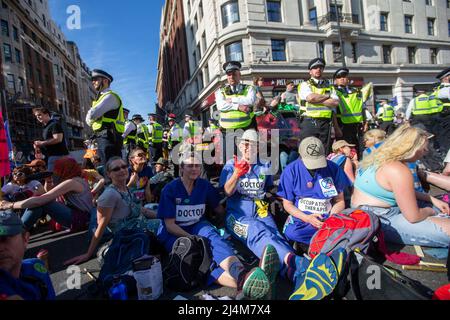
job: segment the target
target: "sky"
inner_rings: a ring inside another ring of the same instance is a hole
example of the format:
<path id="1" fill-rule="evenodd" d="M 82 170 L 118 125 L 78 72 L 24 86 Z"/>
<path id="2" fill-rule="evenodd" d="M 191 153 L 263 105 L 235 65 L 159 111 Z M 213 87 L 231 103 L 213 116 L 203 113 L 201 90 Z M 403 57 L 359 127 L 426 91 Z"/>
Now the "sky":
<path id="1" fill-rule="evenodd" d="M 114 78 L 111 88 L 121 96 L 124 107 L 130 109 L 130 117 L 137 112 L 146 118 L 147 113 L 155 111 L 156 95 L 156 83 L 161 13 L 165 0 L 95 0 L 49 0 L 50 11 L 52 18 L 64 33 L 67 41 L 74 41 L 78 46 L 81 57 L 90 69 L 101 69 L 111 74 Z M 71 21 L 72 11 L 67 14 L 67 9 L 72 5 L 78 6 L 80 10 L 80 29 L 68 29 L 67 20 Z"/>

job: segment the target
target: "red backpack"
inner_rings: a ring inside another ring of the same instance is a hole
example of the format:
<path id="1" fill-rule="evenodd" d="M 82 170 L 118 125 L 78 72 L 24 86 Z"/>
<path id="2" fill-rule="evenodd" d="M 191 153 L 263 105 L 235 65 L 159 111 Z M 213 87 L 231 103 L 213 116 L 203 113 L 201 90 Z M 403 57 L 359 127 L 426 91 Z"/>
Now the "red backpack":
<path id="1" fill-rule="evenodd" d="M 372 240 L 379 230 L 380 226 L 379 217 L 372 213 L 357 209 L 356 210 L 335 214 L 326 220 L 318 231 L 314 234 L 309 247 L 309 254 L 312 258 L 321 253 L 329 254 L 338 248 L 346 248 L 348 252 L 350 250 L 358 249 L 362 252 L 366 253 Z"/>

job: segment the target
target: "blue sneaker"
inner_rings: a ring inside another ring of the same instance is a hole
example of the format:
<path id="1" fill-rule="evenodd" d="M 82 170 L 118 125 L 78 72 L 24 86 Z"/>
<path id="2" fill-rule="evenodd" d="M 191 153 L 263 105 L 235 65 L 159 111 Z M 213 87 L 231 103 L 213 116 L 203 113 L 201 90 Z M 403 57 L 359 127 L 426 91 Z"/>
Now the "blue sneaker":
<path id="1" fill-rule="evenodd" d="M 338 278 L 336 267 L 331 259 L 326 254 L 319 254 L 310 263 L 305 273 L 303 282 L 296 281 L 296 288 L 288 300 L 320 300 L 332 293 L 337 284 Z"/>
<path id="2" fill-rule="evenodd" d="M 335 265 L 339 276 L 341 275 L 347 258 L 347 252 L 345 248 L 340 248 L 338 249 L 333 251 L 329 257 L 331 258 Z"/>
<path id="3" fill-rule="evenodd" d="M 275 284 L 278 274 L 280 270 L 280 262 L 278 253 L 273 245 L 268 244 L 264 249 L 262 256 L 260 260 L 259 266 L 265 273 L 268 279 L 272 289 L 270 296 L 273 300 L 275 297 Z"/>

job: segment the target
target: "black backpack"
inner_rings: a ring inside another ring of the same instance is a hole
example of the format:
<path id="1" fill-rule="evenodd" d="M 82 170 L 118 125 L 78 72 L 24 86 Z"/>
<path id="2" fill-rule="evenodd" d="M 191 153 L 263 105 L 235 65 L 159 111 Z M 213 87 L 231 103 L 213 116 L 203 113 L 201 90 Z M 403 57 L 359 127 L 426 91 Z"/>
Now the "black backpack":
<path id="1" fill-rule="evenodd" d="M 176 240 L 169 256 L 167 265 L 163 268 L 163 275 L 165 286 L 174 291 L 188 291 L 198 287 L 206 285 L 208 275 L 209 275 L 212 263 L 212 255 L 209 243 L 205 238 L 198 236 L 190 236 L 188 237 L 181 237 Z"/>

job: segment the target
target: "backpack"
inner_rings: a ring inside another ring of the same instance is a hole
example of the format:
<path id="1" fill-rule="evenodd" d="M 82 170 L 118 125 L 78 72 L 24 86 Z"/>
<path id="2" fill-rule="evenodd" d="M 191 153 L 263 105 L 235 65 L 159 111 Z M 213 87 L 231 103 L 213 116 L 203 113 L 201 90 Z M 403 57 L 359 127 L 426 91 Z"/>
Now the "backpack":
<path id="1" fill-rule="evenodd" d="M 181 237 L 176 240 L 169 256 L 167 265 L 163 269 L 164 282 L 167 287 L 174 291 L 187 291 L 206 284 L 208 275 L 209 275 L 212 262 L 212 255 L 209 243 L 205 238 L 198 236 L 191 236 L 187 237 Z"/>
<path id="2" fill-rule="evenodd" d="M 342 213 L 335 214 L 323 222 L 322 227 L 313 235 L 309 248 L 309 255 L 313 258 L 320 253 L 324 253 L 328 255 L 334 250 L 338 248 L 346 248 L 347 251 L 351 250 L 358 249 L 362 252 L 367 253 L 370 244 L 380 228 L 380 223 L 379 219 L 375 214 L 357 209 L 358 210 L 346 210 Z"/>
<path id="3" fill-rule="evenodd" d="M 103 263 L 98 278 L 97 283 L 105 294 L 111 286 L 115 275 L 121 275 L 122 280 L 126 283 L 128 289 L 132 292 L 136 292 L 136 283 L 132 275 L 132 264 L 134 260 L 150 253 L 150 238 L 148 233 L 138 228 L 126 229 L 124 228 L 114 234 L 111 245 L 108 248 L 104 254 Z M 131 273 L 128 275 L 124 274 Z"/>
<path id="4" fill-rule="evenodd" d="M 419 282 L 404 275 L 399 271 L 391 267 L 382 265 L 376 262 L 368 256 L 357 251 L 351 251 L 347 258 L 346 265 L 334 293 L 334 297 L 337 299 L 344 297 L 348 300 L 430 300 L 433 294 L 432 290 L 423 285 Z"/>

